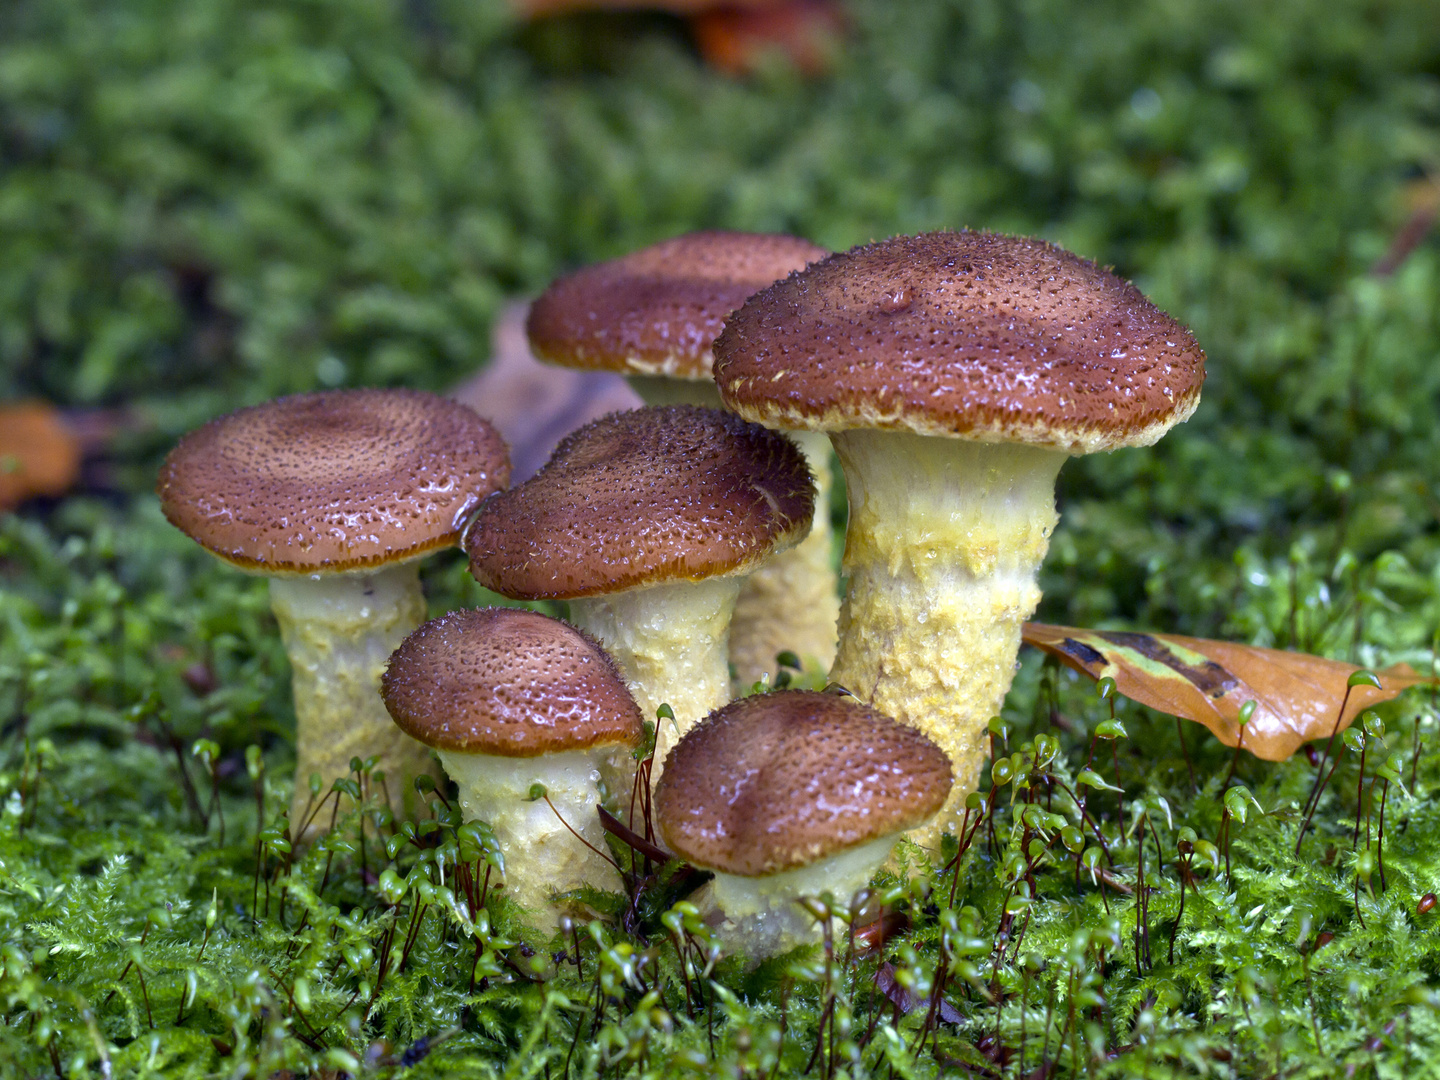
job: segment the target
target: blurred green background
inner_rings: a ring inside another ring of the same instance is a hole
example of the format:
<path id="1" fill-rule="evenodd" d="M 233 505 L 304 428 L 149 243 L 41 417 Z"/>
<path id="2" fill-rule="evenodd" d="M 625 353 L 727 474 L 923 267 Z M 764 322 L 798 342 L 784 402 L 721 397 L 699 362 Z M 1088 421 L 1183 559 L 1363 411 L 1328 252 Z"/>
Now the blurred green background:
<path id="1" fill-rule="evenodd" d="M 1241 0 L 849 2 L 849 37 L 830 75 L 806 81 L 779 60 L 741 81 L 707 70 L 678 19 L 577 16 L 526 25 L 496 0 L 184 0 L 11 0 L 0 17 L 0 396 L 38 395 L 75 406 L 125 406 L 144 423 L 122 452 L 121 489 L 144 489 L 157 456 L 180 431 L 235 405 L 321 385 L 401 384 L 443 389 L 486 362 L 489 328 L 504 297 L 538 291 L 559 271 L 699 226 L 791 231 L 836 248 L 903 231 L 965 225 L 1039 234 L 1116 268 L 1191 327 L 1209 353 L 1210 373 L 1199 414 L 1155 449 L 1069 465 L 1061 492 L 1066 521 L 1050 561 L 1046 616 L 1080 622 L 1119 617 L 1215 633 L 1276 634 L 1226 621 L 1251 575 L 1234 570 L 1234 553 L 1330 560 L 1392 549 L 1433 563 L 1440 378 L 1440 246 L 1427 238 L 1387 277 L 1371 273 L 1440 168 L 1440 7 L 1429 0 Z"/>

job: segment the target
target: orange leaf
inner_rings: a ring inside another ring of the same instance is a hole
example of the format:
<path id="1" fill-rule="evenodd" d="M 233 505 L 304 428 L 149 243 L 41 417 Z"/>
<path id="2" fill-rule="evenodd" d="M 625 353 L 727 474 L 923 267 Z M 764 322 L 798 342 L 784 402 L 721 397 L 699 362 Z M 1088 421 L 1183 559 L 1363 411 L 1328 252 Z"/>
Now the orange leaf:
<path id="1" fill-rule="evenodd" d="M 1382 688 L 1357 684 L 1346 699 L 1347 681 L 1360 667 L 1307 654 L 1183 636 L 1096 630 L 1028 623 L 1022 627 L 1022 640 L 1094 679 L 1111 677 L 1120 693 L 1155 710 L 1204 724 L 1228 747 L 1240 742 L 1239 713 L 1247 701 L 1256 702 L 1254 713 L 1244 729 L 1242 748 L 1267 761 L 1288 759 L 1305 741 L 1326 737 L 1349 726 L 1362 711 L 1416 684 L 1433 682 L 1403 663 L 1376 673 Z M 1343 699 L 1346 707 L 1337 730 L 1336 722 Z"/>
<path id="2" fill-rule="evenodd" d="M 60 495 L 74 483 L 79 473 L 81 454 L 78 441 L 53 407 L 41 402 L 0 403 L 0 511 L 12 508 L 29 498 L 41 495 Z"/>

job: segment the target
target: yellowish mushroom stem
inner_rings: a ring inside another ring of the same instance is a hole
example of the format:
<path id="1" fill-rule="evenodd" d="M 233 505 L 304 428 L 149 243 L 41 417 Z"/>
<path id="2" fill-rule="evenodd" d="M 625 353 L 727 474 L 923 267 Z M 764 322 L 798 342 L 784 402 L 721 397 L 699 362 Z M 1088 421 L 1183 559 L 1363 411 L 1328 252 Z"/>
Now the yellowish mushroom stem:
<path id="1" fill-rule="evenodd" d="M 609 595 L 570 600 L 570 622 L 599 641 L 618 664 L 645 718 L 654 721 L 659 705 L 668 703 L 676 719 L 658 724 L 653 782 L 658 782 L 664 758 L 675 741 L 706 715 L 730 701 L 728 663 L 729 625 L 743 577 L 733 575 L 692 582 L 686 581 L 643 587 Z"/>
<path id="2" fill-rule="evenodd" d="M 351 757 L 378 756 L 397 815 L 412 791 L 411 780 L 420 773 L 434 771 L 429 749 L 403 733 L 391 719 L 379 695 L 380 679 L 391 652 L 425 619 L 426 609 L 416 561 L 366 572 L 270 578 L 271 602 L 290 661 L 297 727 L 296 784 L 290 819 L 292 830 L 298 833 L 311 798 L 309 779 L 313 773 L 322 777 L 322 798 L 336 778 L 349 774 Z M 315 819 L 306 833 L 310 837 L 330 824 L 328 811 Z"/>
<path id="3" fill-rule="evenodd" d="M 844 927 L 837 916 L 846 911 L 855 893 L 866 887 L 900 836 L 893 834 L 856 846 L 805 866 L 757 877 L 718 872 L 697 900 L 697 906 L 714 913 L 720 920 L 714 927 L 715 939 L 727 953 L 746 956 L 755 962 L 800 945 L 820 942 L 823 938 L 823 925 L 797 901 L 830 893 L 837 914 L 831 922 L 838 941 Z"/>
<path id="4" fill-rule="evenodd" d="M 830 442 L 822 432 L 786 431 L 803 452 L 817 484 L 816 509 L 810 533 L 800 544 L 771 558 L 750 576 L 740 592 L 731 626 L 729 660 L 736 673 L 734 690 L 741 693 L 767 674 L 775 675 L 777 653 L 793 651 L 810 671 L 826 672 L 836 656 L 839 597 L 832 561 L 833 531 L 829 516 L 829 498 L 833 479 Z M 689 404 L 718 409 L 724 408 L 714 381 L 633 375 L 626 379 L 647 405 Z"/>
<path id="5" fill-rule="evenodd" d="M 832 480 L 830 443 L 823 433 L 788 431 L 787 435 L 799 445 L 816 480 L 815 512 L 810 533 L 798 545 L 773 557 L 751 575 L 740 594 L 732 622 L 730 655 L 739 688 L 747 688 L 767 673 L 775 675 L 777 653 L 788 649 L 801 659 L 807 671 L 826 672 L 836 656 L 838 616 L 840 601 L 832 558 L 834 537 L 828 510 Z"/>
<path id="6" fill-rule="evenodd" d="M 937 847 L 941 833 L 957 831 L 965 796 L 974 790 L 986 749 L 983 737 L 988 720 L 998 712 L 1013 679 L 1022 623 L 1032 615 L 1041 595 L 1036 578 L 1055 524 L 1054 486 L 1065 452 L 1035 446 L 978 442 L 889 431 L 851 430 L 831 434 L 845 474 L 851 509 L 843 568 L 850 581 L 840 617 L 840 648 L 830 677 L 884 713 L 921 730 L 949 755 L 956 780 L 941 814 L 909 835 L 919 844 Z"/>
<path id="7" fill-rule="evenodd" d="M 597 811 L 602 783 L 609 792 L 629 792 L 634 766 L 629 747 L 613 744 L 595 748 L 563 751 L 526 758 L 512 758 L 440 749 L 438 753 L 446 771 L 457 784 L 465 820 L 483 820 L 492 827 L 504 859 L 505 894 L 532 916 L 532 926 L 552 932 L 565 905 L 552 904 L 552 896 L 585 886 L 617 892 L 623 887 L 618 873 L 602 854 L 609 852 Z M 545 789 L 546 798 L 532 799 L 532 788 L 538 784 Z"/>

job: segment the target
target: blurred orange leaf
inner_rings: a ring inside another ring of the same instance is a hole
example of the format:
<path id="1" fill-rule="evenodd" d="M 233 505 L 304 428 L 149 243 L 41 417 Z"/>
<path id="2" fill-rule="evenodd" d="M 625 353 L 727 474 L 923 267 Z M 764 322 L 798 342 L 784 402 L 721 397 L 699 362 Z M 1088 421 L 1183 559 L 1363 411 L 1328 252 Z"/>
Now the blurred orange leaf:
<path id="1" fill-rule="evenodd" d="M 1276 761 L 1288 758 L 1306 741 L 1331 736 L 1350 676 L 1361 669 L 1354 665 L 1301 653 L 1184 636 L 1095 630 L 1026 622 L 1022 629 L 1022 640 L 1096 680 L 1106 677 L 1114 679 L 1118 692 L 1155 710 L 1204 724 L 1228 747 L 1240 742 L 1238 718 L 1246 702 L 1255 701 L 1254 713 L 1245 727 L 1242 748 L 1263 759 Z M 1434 681 L 1401 664 L 1375 673 L 1382 687 L 1358 685 L 1351 689 L 1339 727 L 1342 731 L 1365 709 L 1392 698 L 1410 686 Z"/>
<path id="2" fill-rule="evenodd" d="M 7 510 L 36 495 L 60 495 L 78 478 L 81 460 L 81 450 L 77 439 L 54 408 L 42 402 L 0 403 L 0 511 Z"/>

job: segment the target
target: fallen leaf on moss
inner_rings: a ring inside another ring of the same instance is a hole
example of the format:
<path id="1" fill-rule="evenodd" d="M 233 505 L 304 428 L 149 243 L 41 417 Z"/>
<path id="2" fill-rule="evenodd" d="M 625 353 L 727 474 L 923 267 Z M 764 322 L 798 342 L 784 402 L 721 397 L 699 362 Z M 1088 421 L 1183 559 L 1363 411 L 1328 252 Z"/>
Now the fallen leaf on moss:
<path id="1" fill-rule="evenodd" d="M 700 53 L 712 67 L 733 75 L 750 74 L 759 67 L 768 53 L 786 57 L 803 75 L 818 76 L 833 67 L 843 35 L 843 13 L 834 0 L 785 0 L 785 2 L 746 7 L 719 5 L 692 16 L 692 27 Z"/>
<path id="2" fill-rule="evenodd" d="M 1206 725 L 1227 747 L 1240 743 L 1239 712 L 1246 702 L 1255 701 L 1255 710 L 1244 731 L 1243 749 L 1265 760 L 1283 761 L 1309 740 L 1330 737 L 1343 699 L 1346 707 L 1338 729 L 1343 731 L 1364 710 L 1392 698 L 1411 686 L 1433 681 L 1402 664 L 1375 673 L 1382 686 L 1355 685 L 1346 701 L 1347 682 L 1358 666 L 1308 654 L 1184 636 L 1096 630 L 1026 622 L 1021 639 L 1093 679 L 1112 678 L 1119 693 L 1153 709 Z"/>
<path id="3" fill-rule="evenodd" d="M 53 407 L 40 402 L 23 402 L 0 405 L 0 513 L 11 509 L 28 499 L 40 495 L 60 495 L 78 479 L 81 459 L 80 443 Z"/>

